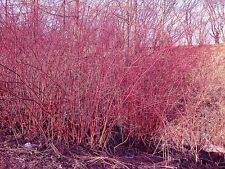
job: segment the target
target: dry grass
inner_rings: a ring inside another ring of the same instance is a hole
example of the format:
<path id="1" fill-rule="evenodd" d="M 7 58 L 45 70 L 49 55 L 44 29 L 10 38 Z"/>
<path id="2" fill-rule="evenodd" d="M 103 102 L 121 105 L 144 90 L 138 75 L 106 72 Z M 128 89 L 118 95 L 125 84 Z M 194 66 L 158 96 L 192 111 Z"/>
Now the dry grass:
<path id="1" fill-rule="evenodd" d="M 189 97 L 184 105 L 184 109 L 181 113 L 180 117 L 171 122 L 167 122 L 163 131 L 162 138 L 167 145 L 179 149 L 183 151 L 187 151 L 186 147 L 189 147 L 191 151 L 196 157 L 196 162 L 198 159 L 198 153 L 204 146 L 209 145 L 215 145 L 223 147 L 225 146 L 225 100 L 224 102 L 225 94 L 225 45 L 218 45 L 210 47 L 212 56 L 210 64 L 206 65 L 202 65 L 196 69 L 191 76 L 193 81 L 199 82 L 199 88 L 195 92 L 193 96 Z"/>

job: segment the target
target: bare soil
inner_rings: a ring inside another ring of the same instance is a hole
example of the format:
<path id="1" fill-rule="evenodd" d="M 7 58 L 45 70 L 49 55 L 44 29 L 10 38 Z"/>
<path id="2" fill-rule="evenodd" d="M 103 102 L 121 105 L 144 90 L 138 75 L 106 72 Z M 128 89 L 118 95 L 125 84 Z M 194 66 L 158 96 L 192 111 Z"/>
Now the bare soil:
<path id="1" fill-rule="evenodd" d="M 125 146 L 120 147 L 116 152 L 110 153 L 105 150 L 99 151 L 91 149 L 92 148 L 76 145 L 68 145 L 57 143 L 52 143 L 40 146 L 33 146 L 32 148 L 28 148 L 24 146 L 28 140 L 22 136 L 15 138 L 15 136 L 9 135 L 3 132 L 0 132 L 0 169 L 111 169 L 173 169 L 177 168 L 180 169 L 210 169 L 225 168 L 224 158 L 218 162 L 220 157 L 215 157 L 214 162 L 212 157 L 210 157 L 205 152 L 200 155 L 201 160 L 201 164 L 196 164 L 193 157 L 188 153 L 185 155 L 181 153 L 177 152 L 172 153 L 170 160 L 165 160 L 162 152 L 151 153 L 141 150 L 138 146 L 136 147 L 129 148 Z"/>

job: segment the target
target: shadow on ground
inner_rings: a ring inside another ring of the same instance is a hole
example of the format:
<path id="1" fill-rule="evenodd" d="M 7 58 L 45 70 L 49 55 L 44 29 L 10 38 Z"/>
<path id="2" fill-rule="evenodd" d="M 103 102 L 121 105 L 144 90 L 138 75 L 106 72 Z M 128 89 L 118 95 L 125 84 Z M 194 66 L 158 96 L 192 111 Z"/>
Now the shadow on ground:
<path id="1" fill-rule="evenodd" d="M 86 147 L 75 145 L 67 145 L 56 143 L 51 143 L 40 146 L 34 143 L 29 147 L 24 145 L 29 141 L 23 137 L 17 138 L 11 135 L 5 135 L 4 133 L 0 133 L 0 169 L 111 169 L 161 169 L 165 168 L 176 169 L 214 169 L 225 168 L 224 157 L 217 154 L 211 154 L 204 152 L 200 152 L 200 162 L 196 164 L 193 157 L 189 154 L 185 154 L 174 151 L 170 155 L 170 160 L 165 160 L 163 152 L 157 151 L 148 153 L 143 145 L 136 145 L 130 149 L 127 145 L 123 145 L 113 152 L 105 151 L 97 151 Z"/>

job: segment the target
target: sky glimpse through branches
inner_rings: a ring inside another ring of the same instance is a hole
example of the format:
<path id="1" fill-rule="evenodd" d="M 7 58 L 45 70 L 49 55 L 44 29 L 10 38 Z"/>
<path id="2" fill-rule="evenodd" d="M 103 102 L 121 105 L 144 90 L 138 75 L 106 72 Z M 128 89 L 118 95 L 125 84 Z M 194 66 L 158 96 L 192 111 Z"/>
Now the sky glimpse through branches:
<path id="1" fill-rule="evenodd" d="M 87 0 L 34 0 L 30 1 L 26 0 L 16 0 L 12 1 L 8 0 L 0 0 L 0 24 L 2 25 L 6 22 L 7 18 L 14 18 L 13 23 L 19 25 L 31 20 L 32 16 L 38 14 L 38 21 L 45 27 L 44 30 L 47 31 L 53 28 L 59 30 L 77 22 L 77 18 L 79 18 L 80 23 L 88 22 L 94 25 L 100 15 L 109 15 L 113 15 L 117 21 L 121 26 L 121 30 L 126 29 L 126 25 L 130 25 L 131 30 L 128 34 L 132 34 L 132 29 L 133 31 L 136 24 L 137 25 L 148 31 L 148 38 L 150 42 L 149 44 L 152 45 L 161 38 L 168 38 L 173 41 L 174 44 L 179 45 L 188 45 L 221 43 L 224 42 L 225 34 L 224 21 L 225 23 L 225 3 L 221 0 L 187 0 L 183 1 L 177 0 L 128 0 L 124 1 L 112 0 L 97 0 L 93 1 Z M 36 14 L 34 13 L 36 5 Z"/>

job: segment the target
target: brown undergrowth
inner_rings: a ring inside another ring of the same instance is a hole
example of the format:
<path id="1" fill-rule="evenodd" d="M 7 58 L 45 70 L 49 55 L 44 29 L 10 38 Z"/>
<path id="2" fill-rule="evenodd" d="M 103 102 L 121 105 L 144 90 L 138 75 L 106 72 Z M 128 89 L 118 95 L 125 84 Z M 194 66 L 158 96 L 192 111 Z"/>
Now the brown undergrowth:
<path id="1" fill-rule="evenodd" d="M 218 156 L 214 155 L 210 156 L 205 152 L 200 152 L 200 158 L 201 162 L 196 163 L 191 153 L 187 151 L 186 153 L 174 149 L 170 149 L 167 154 L 160 148 L 151 144 L 151 147 L 141 144 L 131 147 L 127 145 L 122 146 L 117 150 L 112 153 L 106 150 L 97 150 L 83 145 L 67 144 L 55 142 L 50 143 L 46 143 L 40 146 L 36 146 L 39 140 L 30 140 L 27 138 L 20 136 L 13 136 L 2 132 L 1 134 L 0 149 L 0 169 L 38 169 L 42 168 L 55 169 L 126 169 L 195 169 L 219 169 L 224 167 L 225 165 L 224 161 L 218 162 Z M 26 143 L 31 143 L 33 147 L 27 147 Z M 168 158 L 164 158 L 166 154 Z M 161 143 L 160 146 L 164 146 Z"/>

